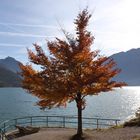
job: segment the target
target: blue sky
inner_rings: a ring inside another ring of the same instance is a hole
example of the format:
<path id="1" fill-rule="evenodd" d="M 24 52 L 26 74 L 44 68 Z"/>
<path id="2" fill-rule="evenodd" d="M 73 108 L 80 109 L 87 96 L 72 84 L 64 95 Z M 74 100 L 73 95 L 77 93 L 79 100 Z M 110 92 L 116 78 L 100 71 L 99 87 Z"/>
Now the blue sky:
<path id="1" fill-rule="evenodd" d="M 40 0 L 42 1 L 36 0 L 0 0 L 0 58 L 5 58 L 3 57 L 9 56 L 13 57 L 23 62 L 27 62 L 27 53 L 26 49 L 27 47 L 32 49 L 32 43 L 46 44 L 46 40 L 53 40 L 55 36 L 62 37 L 63 39 L 63 36 L 59 29 L 60 27 L 59 22 L 68 32 L 74 33 L 74 27 L 73 22 L 77 15 L 79 11 L 86 7 L 88 5 L 90 11 L 93 15 L 90 21 L 89 25 L 89 29 L 95 37 L 95 42 L 92 48 L 95 49 L 100 49 L 102 54 L 109 55 L 122 51 L 126 51 L 133 48 L 140 48 L 140 15 L 139 17 L 140 9 L 140 0 Z"/>

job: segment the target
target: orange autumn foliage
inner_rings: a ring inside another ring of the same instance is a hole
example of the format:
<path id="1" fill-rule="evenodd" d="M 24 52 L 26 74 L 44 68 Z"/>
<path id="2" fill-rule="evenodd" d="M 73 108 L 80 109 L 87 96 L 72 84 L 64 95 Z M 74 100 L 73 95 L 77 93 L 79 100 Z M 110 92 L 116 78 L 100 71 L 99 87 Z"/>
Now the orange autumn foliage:
<path id="1" fill-rule="evenodd" d="M 113 77 L 120 73 L 120 69 L 116 68 L 116 63 L 110 57 L 100 56 L 98 50 L 91 51 L 91 47 L 94 41 L 94 37 L 92 36 L 91 32 L 87 31 L 88 22 L 91 16 L 86 9 L 79 13 L 74 23 L 76 27 L 76 36 L 71 37 L 71 36 L 65 32 L 66 40 L 56 38 L 56 40 L 47 42 L 47 47 L 51 55 L 47 56 L 43 50 L 39 45 L 35 44 L 34 45 L 36 52 L 29 50 L 28 51 L 29 58 L 31 62 L 40 66 L 41 70 L 36 70 L 30 65 L 21 65 L 23 80 L 23 88 L 27 89 L 27 91 L 33 95 L 37 96 L 41 100 L 37 104 L 43 108 L 48 107 L 48 108 L 60 106 L 65 106 L 67 102 L 76 101 L 77 106 L 85 107 L 86 101 L 84 97 L 88 95 L 97 95 L 101 92 L 111 91 L 115 87 L 120 87 L 126 84 L 125 83 L 112 81 Z M 78 99 L 78 94 L 81 94 L 80 99 Z"/>

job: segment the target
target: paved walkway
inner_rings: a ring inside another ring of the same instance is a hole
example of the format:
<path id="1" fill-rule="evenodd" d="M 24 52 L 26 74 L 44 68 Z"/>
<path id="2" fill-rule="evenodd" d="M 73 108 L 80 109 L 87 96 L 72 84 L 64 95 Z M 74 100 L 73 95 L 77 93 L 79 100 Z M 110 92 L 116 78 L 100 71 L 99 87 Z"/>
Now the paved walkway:
<path id="1" fill-rule="evenodd" d="M 120 128 L 116 129 L 98 130 L 86 130 L 84 131 L 86 138 L 85 140 L 140 140 L 140 127 L 131 127 L 127 128 Z M 60 128 L 44 128 L 46 129 L 42 129 L 37 133 L 32 134 L 17 138 L 16 140 L 73 140 L 71 139 L 74 134 L 76 134 L 76 129 Z"/>
<path id="2" fill-rule="evenodd" d="M 17 140 L 67 140 L 76 133 L 76 129 L 70 129 L 66 128 L 68 129 L 62 128 L 44 128 L 46 129 L 42 129 L 37 133 L 36 133 L 29 135 L 24 136 L 16 139 Z"/>

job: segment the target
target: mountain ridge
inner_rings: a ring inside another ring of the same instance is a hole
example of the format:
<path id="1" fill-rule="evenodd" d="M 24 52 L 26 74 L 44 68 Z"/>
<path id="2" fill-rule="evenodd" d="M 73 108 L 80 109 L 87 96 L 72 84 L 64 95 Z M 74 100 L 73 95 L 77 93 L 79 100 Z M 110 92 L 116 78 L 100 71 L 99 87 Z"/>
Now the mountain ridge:
<path id="1" fill-rule="evenodd" d="M 121 69 L 121 73 L 117 75 L 117 76 L 113 79 L 119 81 L 123 81 L 127 83 L 128 85 L 133 86 L 139 86 L 140 84 L 140 48 L 136 49 L 132 49 L 125 52 L 122 52 L 114 54 L 111 56 L 110 57 L 114 59 L 114 60 L 117 64 L 117 67 Z"/>
<path id="2" fill-rule="evenodd" d="M 0 59 L 0 66 L 12 71 L 12 72 L 16 73 L 21 71 L 19 65 L 21 62 L 18 61 L 14 58 L 9 56 L 4 59 Z"/>
<path id="3" fill-rule="evenodd" d="M 0 87 L 21 87 L 21 77 L 18 73 L 21 71 L 19 65 L 22 62 L 20 62 L 13 58 L 8 56 L 9 57 L 7 57 L 4 59 L 0 59 Z"/>
<path id="4" fill-rule="evenodd" d="M 114 60 L 117 64 L 117 66 L 116 67 L 121 69 L 121 73 L 120 73 L 115 77 L 112 79 L 114 80 L 122 82 L 126 82 L 129 86 L 140 86 L 140 48 L 136 49 L 132 49 L 125 52 L 121 52 L 111 55 L 110 57 L 114 59 Z M 21 72 L 19 65 L 21 62 L 18 61 L 14 58 L 8 56 L 4 59 L 0 59 L 0 87 L 3 86 L 14 86 L 12 87 L 19 86 L 20 88 L 21 84 L 21 80 L 22 80 L 19 74 L 17 73 Z"/>

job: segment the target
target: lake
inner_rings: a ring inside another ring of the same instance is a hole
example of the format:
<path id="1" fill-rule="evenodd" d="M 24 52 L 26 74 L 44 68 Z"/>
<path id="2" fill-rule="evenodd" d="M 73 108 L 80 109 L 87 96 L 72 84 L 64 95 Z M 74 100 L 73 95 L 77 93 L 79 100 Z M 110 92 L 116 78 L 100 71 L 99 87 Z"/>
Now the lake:
<path id="1" fill-rule="evenodd" d="M 120 119 L 123 121 L 135 115 L 136 110 L 140 107 L 140 87 L 123 87 L 125 88 L 118 89 L 114 89 L 113 91 L 105 93 L 102 93 L 97 96 L 90 96 L 86 98 L 87 100 L 87 104 L 86 108 L 83 112 L 83 116 L 88 117 L 96 117 L 105 118 Z M 0 88 L 0 121 L 1 121 L 18 117 L 28 116 L 35 115 L 65 115 L 76 116 L 77 114 L 77 109 L 74 102 L 69 104 L 68 104 L 66 108 L 62 107 L 63 108 L 59 108 L 49 109 L 51 110 L 46 109 L 45 111 L 41 110 L 40 109 L 39 107 L 35 105 L 35 103 L 38 99 L 29 94 L 28 94 L 21 88 Z"/>

